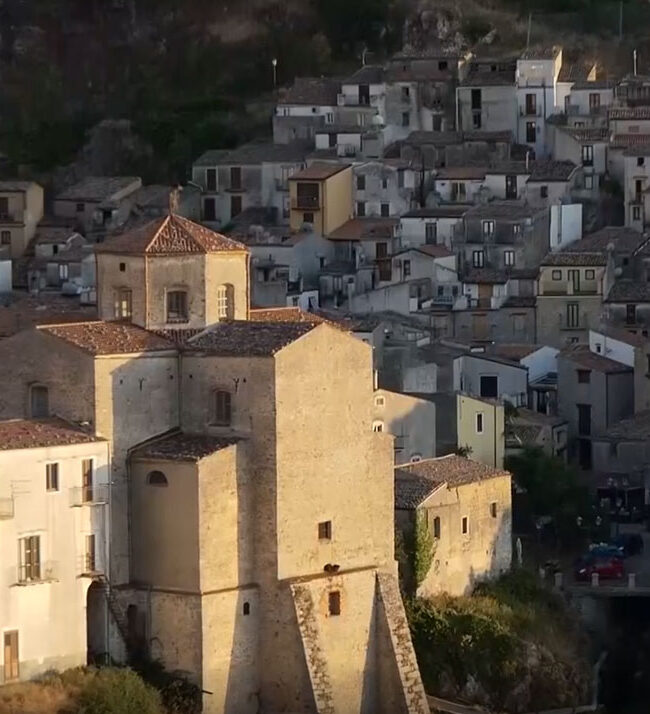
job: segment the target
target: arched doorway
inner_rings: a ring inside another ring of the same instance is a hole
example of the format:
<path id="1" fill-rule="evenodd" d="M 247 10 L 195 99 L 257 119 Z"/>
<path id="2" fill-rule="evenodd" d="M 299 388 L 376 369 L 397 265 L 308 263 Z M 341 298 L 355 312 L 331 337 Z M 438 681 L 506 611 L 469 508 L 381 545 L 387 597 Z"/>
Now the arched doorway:
<path id="1" fill-rule="evenodd" d="M 105 664 L 109 662 L 108 645 L 108 635 L 107 602 L 103 586 L 97 582 L 93 582 L 88 589 L 86 599 L 87 648 L 87 664 Z"/>

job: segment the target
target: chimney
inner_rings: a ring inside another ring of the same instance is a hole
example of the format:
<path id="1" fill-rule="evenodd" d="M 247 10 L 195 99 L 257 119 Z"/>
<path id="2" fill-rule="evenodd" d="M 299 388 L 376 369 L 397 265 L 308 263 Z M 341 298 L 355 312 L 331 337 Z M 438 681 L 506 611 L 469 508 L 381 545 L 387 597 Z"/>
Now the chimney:
<path id="1" fill-rule="evenodd" d="M 636 76 L 638 72 L 637 51 L 635 48 L 633 51 L 633 74 Z"/>

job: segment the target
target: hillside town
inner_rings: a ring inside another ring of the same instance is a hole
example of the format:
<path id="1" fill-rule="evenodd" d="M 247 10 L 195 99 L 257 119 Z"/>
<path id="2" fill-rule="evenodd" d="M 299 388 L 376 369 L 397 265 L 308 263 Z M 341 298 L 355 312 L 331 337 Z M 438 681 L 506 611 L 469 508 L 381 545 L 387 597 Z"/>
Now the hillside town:
<path id="1" fill-rule="evenodd" d="M 487 44 L 466 52 L 405 47 L 383 64 L 364 64 L 348 77 L 301 77 L 278 91 L 269 139 L 196 156 L 185 185 L 146 185 L 139 176 L 87 176 L 54 195 L 21 176 L 0 182 L 0 575 L 1 685 L 29 681 L 48 672 L 90 664 L 124 664 L 145 655 L 199 687 L 205 714 L 343 714 L 453 711 L 434 708 L 409 625 L 408 597 L 469 596 L 477 586 L 526 566 L 549 588 L 650 589 L 650 568 L 626 557 L 642 551 L 650 479 L 650 77 L 634 73 L 614 79 L 606 69 L 562 47 L 533 47 L 508 55 Z M 575 470 L 591 501 L 576 523 L 615 526 L 575 569 L 536 560 L 554 516 L 533 512 L 531 539 L 524 535 L 526 489 L 507 464 L 531 454 Z M 426 568 L 406 551 L 421 538 L 431 544 Z"/>

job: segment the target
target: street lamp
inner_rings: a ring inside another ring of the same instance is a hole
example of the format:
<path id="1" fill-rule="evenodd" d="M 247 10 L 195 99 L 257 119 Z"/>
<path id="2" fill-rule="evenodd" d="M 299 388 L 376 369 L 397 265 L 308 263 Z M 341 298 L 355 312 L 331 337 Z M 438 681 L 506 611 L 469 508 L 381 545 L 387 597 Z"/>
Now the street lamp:
<path id="1" fill-rule="evenodd" d="M 271 62 L 272 63 L 273 71 L 273 83 L 274 89 L 277 85 L 277 58 L 273 58 Z"/>

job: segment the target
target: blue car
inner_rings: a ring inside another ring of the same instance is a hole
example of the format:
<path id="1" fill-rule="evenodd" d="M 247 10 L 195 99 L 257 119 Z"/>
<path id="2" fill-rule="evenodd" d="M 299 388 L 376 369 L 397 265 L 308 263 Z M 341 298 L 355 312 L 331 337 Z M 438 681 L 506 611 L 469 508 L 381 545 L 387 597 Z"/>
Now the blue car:
<path id="1" fill-rule="evenodd" d="M 597 557 L 604 557 L 602 558 L 612 557 L 624 559 L 625 555 L 624 546 L 616 544 L 600 543 L 598 544 L 591 544 L 589 547 L 589 555 Z"/>

